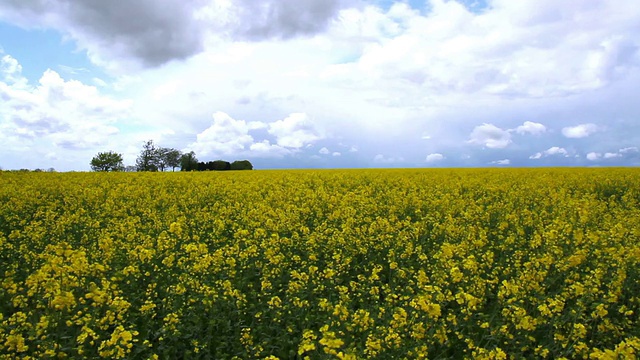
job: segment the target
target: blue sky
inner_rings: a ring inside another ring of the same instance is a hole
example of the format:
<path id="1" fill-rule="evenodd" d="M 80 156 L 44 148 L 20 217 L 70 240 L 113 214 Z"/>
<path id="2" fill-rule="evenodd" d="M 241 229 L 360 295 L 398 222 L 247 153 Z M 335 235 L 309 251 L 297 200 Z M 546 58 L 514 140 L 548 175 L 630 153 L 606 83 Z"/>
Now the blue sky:
<path id="1" fill-rule="evenodd" d="M 133 165 L 144 141 L 152 138 L 157 145 L 195 152 L 200 161 L 249 159 L 258 168 L 570 166 L 640 166 L 640 105 L 636 99 L 640 81 L 640 9 L 626 0 L 557 3 L 550 0 L 493 1 L 285 0 L 202 0 L 193 2 L 140 0 L 124 7 L 108 2 L 77 3 L 69 7 L 66 0 L 9 1 L 0 4 L 0 157 L 1 169 L 52 168 L 59 170 L 88 170 L 91 158 L 101 150 L 122 152 L 126 165 Z"/>

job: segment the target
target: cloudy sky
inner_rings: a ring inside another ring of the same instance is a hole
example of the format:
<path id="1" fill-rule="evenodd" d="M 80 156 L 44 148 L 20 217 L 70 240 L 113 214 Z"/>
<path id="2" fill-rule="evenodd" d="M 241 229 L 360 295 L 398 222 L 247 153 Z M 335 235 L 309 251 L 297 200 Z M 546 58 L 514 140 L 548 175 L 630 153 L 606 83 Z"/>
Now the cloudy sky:
<path id="1" fill-rule="evenodd" d="M 640 166 L 640 8 L 635 0 L 407 0 L 141 0 L 124 2 L 77 0 L 3 0 L 0 4 L 0 168 L 51 168 L 58 170 L 88 170 L 92 156 L 109 149 L 123 154 L 126 165 L 133 165 L 144 141 L 151 139 L 160 146 L 195 152 L 200 161 L 248 159 L 258 168 L 526 166 Z"/>

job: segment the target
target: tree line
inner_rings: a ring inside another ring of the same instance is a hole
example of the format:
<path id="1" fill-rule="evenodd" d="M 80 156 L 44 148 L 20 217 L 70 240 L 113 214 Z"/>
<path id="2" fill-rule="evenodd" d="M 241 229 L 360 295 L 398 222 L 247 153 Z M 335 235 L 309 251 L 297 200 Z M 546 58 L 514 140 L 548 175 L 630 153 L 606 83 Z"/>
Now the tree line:
<path id="1" fill-rule="evenodd" d="M 252 170 L 253 166 L 249 160 L 241 160 L 230 162 L 222 160 L 203 162 L 198 161 L 194 152 L 183 153 L 177 149 L 160 147 L 155 145 L 153 140 L 149 140 L 144 143 L 139 156 L 137 157 L 135 166 L 124 166 L 122 154 L 113 151 L 101 152 L 92 158 L 90 163 L 92 171 L 164 171 L 170 168 L 174 171 L 179 167 L 181 171 L 205 171 L 210 170 L 214 171 L 237 170 Z"/>

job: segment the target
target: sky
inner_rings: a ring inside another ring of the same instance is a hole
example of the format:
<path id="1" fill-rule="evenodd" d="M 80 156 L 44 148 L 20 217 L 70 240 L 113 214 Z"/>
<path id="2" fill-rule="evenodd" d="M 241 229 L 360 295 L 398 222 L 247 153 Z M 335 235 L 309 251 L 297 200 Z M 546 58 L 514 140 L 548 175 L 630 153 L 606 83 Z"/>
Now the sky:
<path id="1" fill-rule="evenodd" d="M 410 0 L 140 0 L 127 2 L 67 0 L 3 0 L 0 4 L 0 169 L 38 168 L 65 171 L 89 171 L 91 158 L 100 152 L 114 151 L 123 155 L 125 165 L 134 165 L 145 141 L 152 140 L 158 146 L 194 152 L 200 161 L 249 159 L 255 168 L 518 167 L 559 166 L 640 166 L 640 8 L 635 0 Z"/>

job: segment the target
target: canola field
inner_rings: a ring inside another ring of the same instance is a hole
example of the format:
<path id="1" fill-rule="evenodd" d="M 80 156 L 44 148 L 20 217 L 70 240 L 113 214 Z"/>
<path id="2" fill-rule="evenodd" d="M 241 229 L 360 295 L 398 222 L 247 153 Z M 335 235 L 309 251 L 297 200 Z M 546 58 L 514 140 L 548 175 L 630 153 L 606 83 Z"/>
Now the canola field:
<path id="1" fill-rule="evenodd" d="M 640 169 L 457 169 L 266 171 L 186 173 L 32 173 L 0 172 L 0 358 L 262 359 L 475 358 L 483 359 L 558 358 L 606 359 L 635 358 L 640 350 Z"/>

